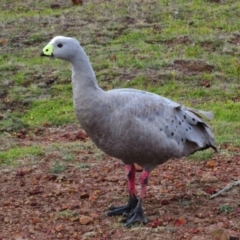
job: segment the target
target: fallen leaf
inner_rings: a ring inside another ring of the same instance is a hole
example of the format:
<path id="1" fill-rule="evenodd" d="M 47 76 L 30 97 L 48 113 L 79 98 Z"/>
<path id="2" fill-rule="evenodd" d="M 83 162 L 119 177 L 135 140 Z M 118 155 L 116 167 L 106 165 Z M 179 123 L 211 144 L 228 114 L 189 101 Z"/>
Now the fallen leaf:
<path id="1" fill-rule="evenodd" d="M 186 220 L 185 218 L 181 217 L 177 219 L 174 221 L 175 226 L 180 226 L 185 225 L 187 221 Z"/>
<path id="2" fill-rule="evenodd" d="M 164 199 L 161 201 L 161 205 L 169 205 L 169 203 L 170 203 L 168 199 Z"/>
<path id="3" fill-rule="evenodd" d="M 212 235 L 213 240 L 229 240 L 229 238 L 227 234 L 225 233 L 224 229 L 216 229 L 211 232 L 211 237 Z"/>
<path id="4" fill-rule="evenodd" d="M 204 173 L 201 178 L 200 181 L 204 183 L 213 183 L 218 181 L 218 178 L 210 173 L 208 172 L 206 173 Z"/>
<path id="5" fill-rule="evenodd" d="M 83 0 L 72 0 L 73 5 L 82 5 L 83 4 Z"/>
<path id="6" fill-rule="evenodd" d="M 1 46 L 5 45 L 8 41 L 8 39 L 3 39 L 1 40 L 0 41 L 0 46 Z"/>
<path id="7" fill-rule="evenodd" d="M 153 225 L 155 226 L 153 227 L 157 227 L 162 225 L 163 224 L 163 220 L 161 219 L 157 219 L 159 220 L 154 221 Z"/>
<path id="8" fill-rule="evenodd" d="M 110 58 L 111 61 L 116 61 L 117 58 L 116 55 L 111 55 Z"/>
<path id="9" fill-rule="evenodd" d="M 66 210 L 70 208 L 68 204 L 63 204 L 60 209 L 62 211 Z"/>
<path id="10" fill-rule="evenodd" d="M 208 161 L 206 164 L 206 166 L 210 168 L 214 168 L 217 164 L 217 162 L 215 161 Z"/>
<path id="11" fill-rule="evenodd" d="M 207 187 L 205 190 L 205 192 L 209 194 L 210 195 L 215 194 L 213 193 L 217 193 L 216 192 L 215 188 L 211 187 Z"/>
<path id="12" fill-rule="evenodd" d="M 201 86 L 206 87 L 204 88 L 209 88 L 211 86 L 209 81 L 203 81 L 201 84 Z"/>

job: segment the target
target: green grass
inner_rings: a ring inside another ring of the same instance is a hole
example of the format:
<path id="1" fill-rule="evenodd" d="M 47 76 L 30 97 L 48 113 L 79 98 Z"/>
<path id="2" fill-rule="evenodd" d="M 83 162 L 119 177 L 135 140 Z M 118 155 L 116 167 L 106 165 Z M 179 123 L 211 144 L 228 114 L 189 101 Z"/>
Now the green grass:
<path id="1" fill-rule="evenodd" d="M 66 171 L 67 168 L 65 164 L 57 163 L 55 164 L 51 167 L 50 172 L 53 174 L 59 174 L 65 171 Z"/>
<path id="2" fill-rule="evenodd" d="M 240 89 L 240 68 L 239 59 L 240 53 L 239 42 L 240 10 L 240 4 L 238 0 L 224 1 L 219 4 L 204 0 L 182 0 L 172 1 L 146 0 L 141 2 L 134 0 L 100 2 L 93 0 L 84 2 L 83 6 L 72 6 L 70 1 L 65 1 L 57 10 L 50 7 L 52 2 L 48 0 L 38 1 L 28 0 L 24 2 L 9 0 L 3 0 L 1 4 L 2 10 L 0 14 L 1 27 L 0 54 L 0 134 L 16 132 L 25 127 L 37 128 L 47 123 L 56 126 L 77 123 L 72 104 L 71 75 L 69 63 L 57 60 L 53 61 L 39 56 L 42 49 L 54 35 L 63 35 L 77 37 L 84 47 L 92 63 L 100 85 L 105 89 L 128 87 L 143 89 L 165 96 L 179 102 L 184 105 L 214 112 L 216 118 L 208 124 L 212 126 L 216 139 L 216 143 L 220 145 L 226 142 L 235 146 L 240 146 L 239 136 L 240 132 Z M 193 72 L 189 69 L 185 70 L 177 68 L 173 63 L 179 59 L 191 61 L 202 61 L 214 67 L 212 72 L 203 71 Z M 2 161 L 10 163 L 12 159 L 24 158 L 27 154 L 31 154 L 31 148 L 24 148 L 22 153 L 19 146 L 19 151 L 13 147 L 0 153 Z M 203 152 L 195 157 L 205 159 L 210 158 L 212 154 Z M 207 88 L 202 86 L 202 81 L 209 81 L 211 87 Z M 102 159 L 101 153 L 96 152 L 96 159 Z M 5 44 L 1 45 L 1 40 L 8 40 Z M 71 156 L 64 160 L 72 160 Z"/>
<path id="3" fill-rule="evenodd" d="M 44 152 L 42 148 L 39 146 L 32 146 L 30 147 L 14 147 L 6 151 L 4 151 L 0 152 L 0 164 L 9 165 L 14 165 L 18 163 L 15 161 L 26 158 L 27 159 L 38 158 L 44 156 Z"/>
<path id="4" fill-rule="evenodd" d="M 73 110 L 71 98 L 66 99 L 61 99 L 55 98 L 57 99 L 50 99 L 37 101 L 36 99 L 32 105 L 32 109 L 25 114 L 23 118 L 24 122 L 30 126 L 33 126 L 42 125 L 45 123 L 49 123 L 56 126 L 74 122 L 76 121 L 73 112 Z"/>
<path id="5" fill-rule="evenodd" d="M 228 205 L 224 205 L 220 207 L 219 210 L 221 213 L 227 213 L 228 214 L 233 212 L 234 211 L 234 207 Z"/>

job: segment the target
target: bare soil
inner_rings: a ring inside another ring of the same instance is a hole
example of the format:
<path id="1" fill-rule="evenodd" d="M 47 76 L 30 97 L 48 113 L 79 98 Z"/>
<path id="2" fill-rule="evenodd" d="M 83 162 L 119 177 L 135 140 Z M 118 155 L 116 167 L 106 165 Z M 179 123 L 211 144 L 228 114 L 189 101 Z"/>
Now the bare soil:
<path id="1" fill-rule="evenodd" d="M 74 163 L 70 162 L 64 172 L 55 174 L 50 171 L 55 158 L 54 153 L 46 155 L 35 165 L 27 164 L 14 170 L 3 168 L 0 177 L 0 240 L 14 239 L 18 240 L 29 239 L 146 239 L 187 239 L 191 240 L 222 239 L 228 239 L 235 240 L 240 239 L 240 189 L 239 186 L 210 201 L 209 196 L 216 192 L 229 183 L 239 179 L 240 173 L 240 150 L 225 143 L 222 147 L 234 152 L 233 156 L 215 153 L 213 158 L 207 161 L 191 161 L 187 159 L 171 160 L 160 166 L 151 173 L 148 189 L 144 203 L 145 212 L 149 218 L 149 223 L 145 225 L 136 225 L 129 229 L 124 227 L 121 222 L 122 217 L 106 217 L 106 212 L 111 205 L 118 205 L 125 204 L 127 200 L 127 184 L 123 165 L 120 160 L 105 155 L 103 160 L 96 161 L 92 157 L 93 152 L 86 150 L 72 153 L 76 156 Z M 84 141 L 90 141 L 85 132 L 78 127 L 66 126 L 61 129 L 54 129 L 47 126 L 34 132 L 34 136 L 27 131 L 19 132 L 13 140 L 20 145 L 27 146 L 33 144 L 49 144 L 60 142 L 78 141 L 79 145 Z M 83 159 L 82 155 L 90 157 Z M 137 167 L 139 173 L 141 168 Z M 139 192 L 139 185 L 136 186 Z"/>
<path id="2" fill-rule="evenodd" d="M 202 72 L 211 72 L 213 71 L 215 67 L 206 63 L 203 61 L 196 61 L 188 60 L 176 59 L 178 60 L 174 60 L 173 64 L 173 68 L 181 72 L 185 75 L 193 75 L 198 74 Z"/>

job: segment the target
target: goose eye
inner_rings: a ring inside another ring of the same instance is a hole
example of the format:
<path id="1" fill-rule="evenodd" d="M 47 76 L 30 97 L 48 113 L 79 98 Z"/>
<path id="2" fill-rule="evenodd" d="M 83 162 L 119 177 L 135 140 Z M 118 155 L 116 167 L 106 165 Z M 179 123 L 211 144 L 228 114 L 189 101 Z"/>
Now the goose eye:
<path id="1" fill-rule="evenodd" d="M 64 45 L 60 43 L 61 44 L 56 45 L 60 48 Z"/>

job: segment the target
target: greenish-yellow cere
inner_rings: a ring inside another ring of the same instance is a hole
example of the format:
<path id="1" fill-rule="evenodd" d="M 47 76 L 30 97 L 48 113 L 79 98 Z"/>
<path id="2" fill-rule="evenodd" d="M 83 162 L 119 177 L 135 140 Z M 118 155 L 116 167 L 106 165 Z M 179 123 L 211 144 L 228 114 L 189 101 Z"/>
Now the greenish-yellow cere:
<path id="1" fill-rule="evenodd" d="M 53 45 L 51 44 L 46 45 L 43 49 L 43 53 L 46 55 L 47 55 L 51 56 L 53 52 Z"/>

